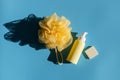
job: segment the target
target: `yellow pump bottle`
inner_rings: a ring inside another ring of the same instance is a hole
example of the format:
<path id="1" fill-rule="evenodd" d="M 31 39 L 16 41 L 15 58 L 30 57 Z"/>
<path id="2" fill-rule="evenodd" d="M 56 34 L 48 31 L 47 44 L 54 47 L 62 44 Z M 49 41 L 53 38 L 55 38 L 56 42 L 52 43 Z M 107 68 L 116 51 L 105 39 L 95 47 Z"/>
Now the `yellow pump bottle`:
<path id="1" fill-rule="evenodd" d="M 76 42 L 74 42 L 70 52 L 67 58 L 67 62 L 68 61 L 74 64 L 77 64 L 81 54 L 82 54 L 83 48 L 84 50 L 85 45 L 86 37 L 85 39 L 86 34 L 89 34 L 87 32 L 83 32 L 81 36 L 79 37 L 77 37 L 79 38 L 74 41 Z"/>

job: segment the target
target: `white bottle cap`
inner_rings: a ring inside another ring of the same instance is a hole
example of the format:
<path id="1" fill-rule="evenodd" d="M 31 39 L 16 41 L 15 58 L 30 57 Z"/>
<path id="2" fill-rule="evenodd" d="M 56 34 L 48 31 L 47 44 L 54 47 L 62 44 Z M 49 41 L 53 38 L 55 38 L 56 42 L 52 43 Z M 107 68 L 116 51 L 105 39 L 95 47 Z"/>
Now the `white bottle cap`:
<path id="1" fill-rule="evenodd" d="M 87 32 L 83 32 L 81 36 L 78 38 L 85 42 L 86 40 L 86 35 L 89 33 Z"/>

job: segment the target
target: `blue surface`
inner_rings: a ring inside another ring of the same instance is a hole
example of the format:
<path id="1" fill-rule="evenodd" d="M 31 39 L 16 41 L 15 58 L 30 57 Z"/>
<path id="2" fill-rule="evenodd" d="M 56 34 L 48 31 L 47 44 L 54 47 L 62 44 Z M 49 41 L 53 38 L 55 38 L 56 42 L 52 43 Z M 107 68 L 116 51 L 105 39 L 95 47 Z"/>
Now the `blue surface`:
<path id="1" fill-rule="evenodd" d="M 120 30 L 120 0 L 0 0 L 0 80 L 120 80 L 120 61 L 119 63 L 120 57 L 120 36 L 119 38 Z M 10 42 L 4 39 L 3 35 L 8 31 L 3 25 L 4 23 L 15 20 L 20 19 L 25 17 L 29 14 L 33 13 L 38 16 L 48 16 L 54 13 L 55 12 L 60 16 L 64 16 L 70 20 L 71 21 L 72 31 L 74 32 L 78 32 L 80 36 L 82 32 L 86 31 L 90 34 L 87 37 L 86 46 L 93 45 L 96 47 L 99 52 L 99 56 L 91 60 L 89 60 L 85 59 L 83 55 L 81 57 L 78 64 L 77 65 L 69 64 L 64 64 L 61 66 L 54 64 L 46 59 L 48 58 L 48 57 L 50 53 L 49 50 L 45 49 L 39 50 L 37 51 L 27 45 L 22 47 L 20 46 L 16 43 Z"/>

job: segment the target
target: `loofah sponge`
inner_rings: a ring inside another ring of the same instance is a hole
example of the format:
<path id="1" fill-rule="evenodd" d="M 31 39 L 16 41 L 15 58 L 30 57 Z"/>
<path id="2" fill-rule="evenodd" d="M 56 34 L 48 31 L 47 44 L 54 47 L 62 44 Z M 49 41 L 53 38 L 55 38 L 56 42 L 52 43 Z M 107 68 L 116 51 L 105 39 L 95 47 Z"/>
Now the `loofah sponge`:
<path id="1" fill-rule="evenodd" d="M 40 28 L 38 32 L 39 42 L 42 43 L 46 44 L 46 47 L 49 49 L 53 49 L 57 48 L 59 52 L 60 51 L 61 51 L 67 47 L 72 43 L 73 39 L 71 33 L 71 29 L 73 28 L 69 27 L 70 23 L 71 22 L 64 17 L 65 16 L 60 17 L 59 18 L 55 12 L 52 16 L 46 17 L 45 16 L 44 20 L 39 21 Z"/>

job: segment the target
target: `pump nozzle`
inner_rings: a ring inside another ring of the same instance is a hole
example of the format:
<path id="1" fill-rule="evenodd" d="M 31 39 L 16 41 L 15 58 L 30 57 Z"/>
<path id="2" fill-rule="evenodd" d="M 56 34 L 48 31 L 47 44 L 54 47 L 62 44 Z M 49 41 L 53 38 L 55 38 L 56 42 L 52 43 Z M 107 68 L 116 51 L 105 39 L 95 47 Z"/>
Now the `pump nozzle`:
<path id="1" fill-rule="evenodd" d="M 89 33 L 87 32 L 83 32 L 81 36 L 78 38 L 84 41 L 86 41 L 86 35 Z"/>

